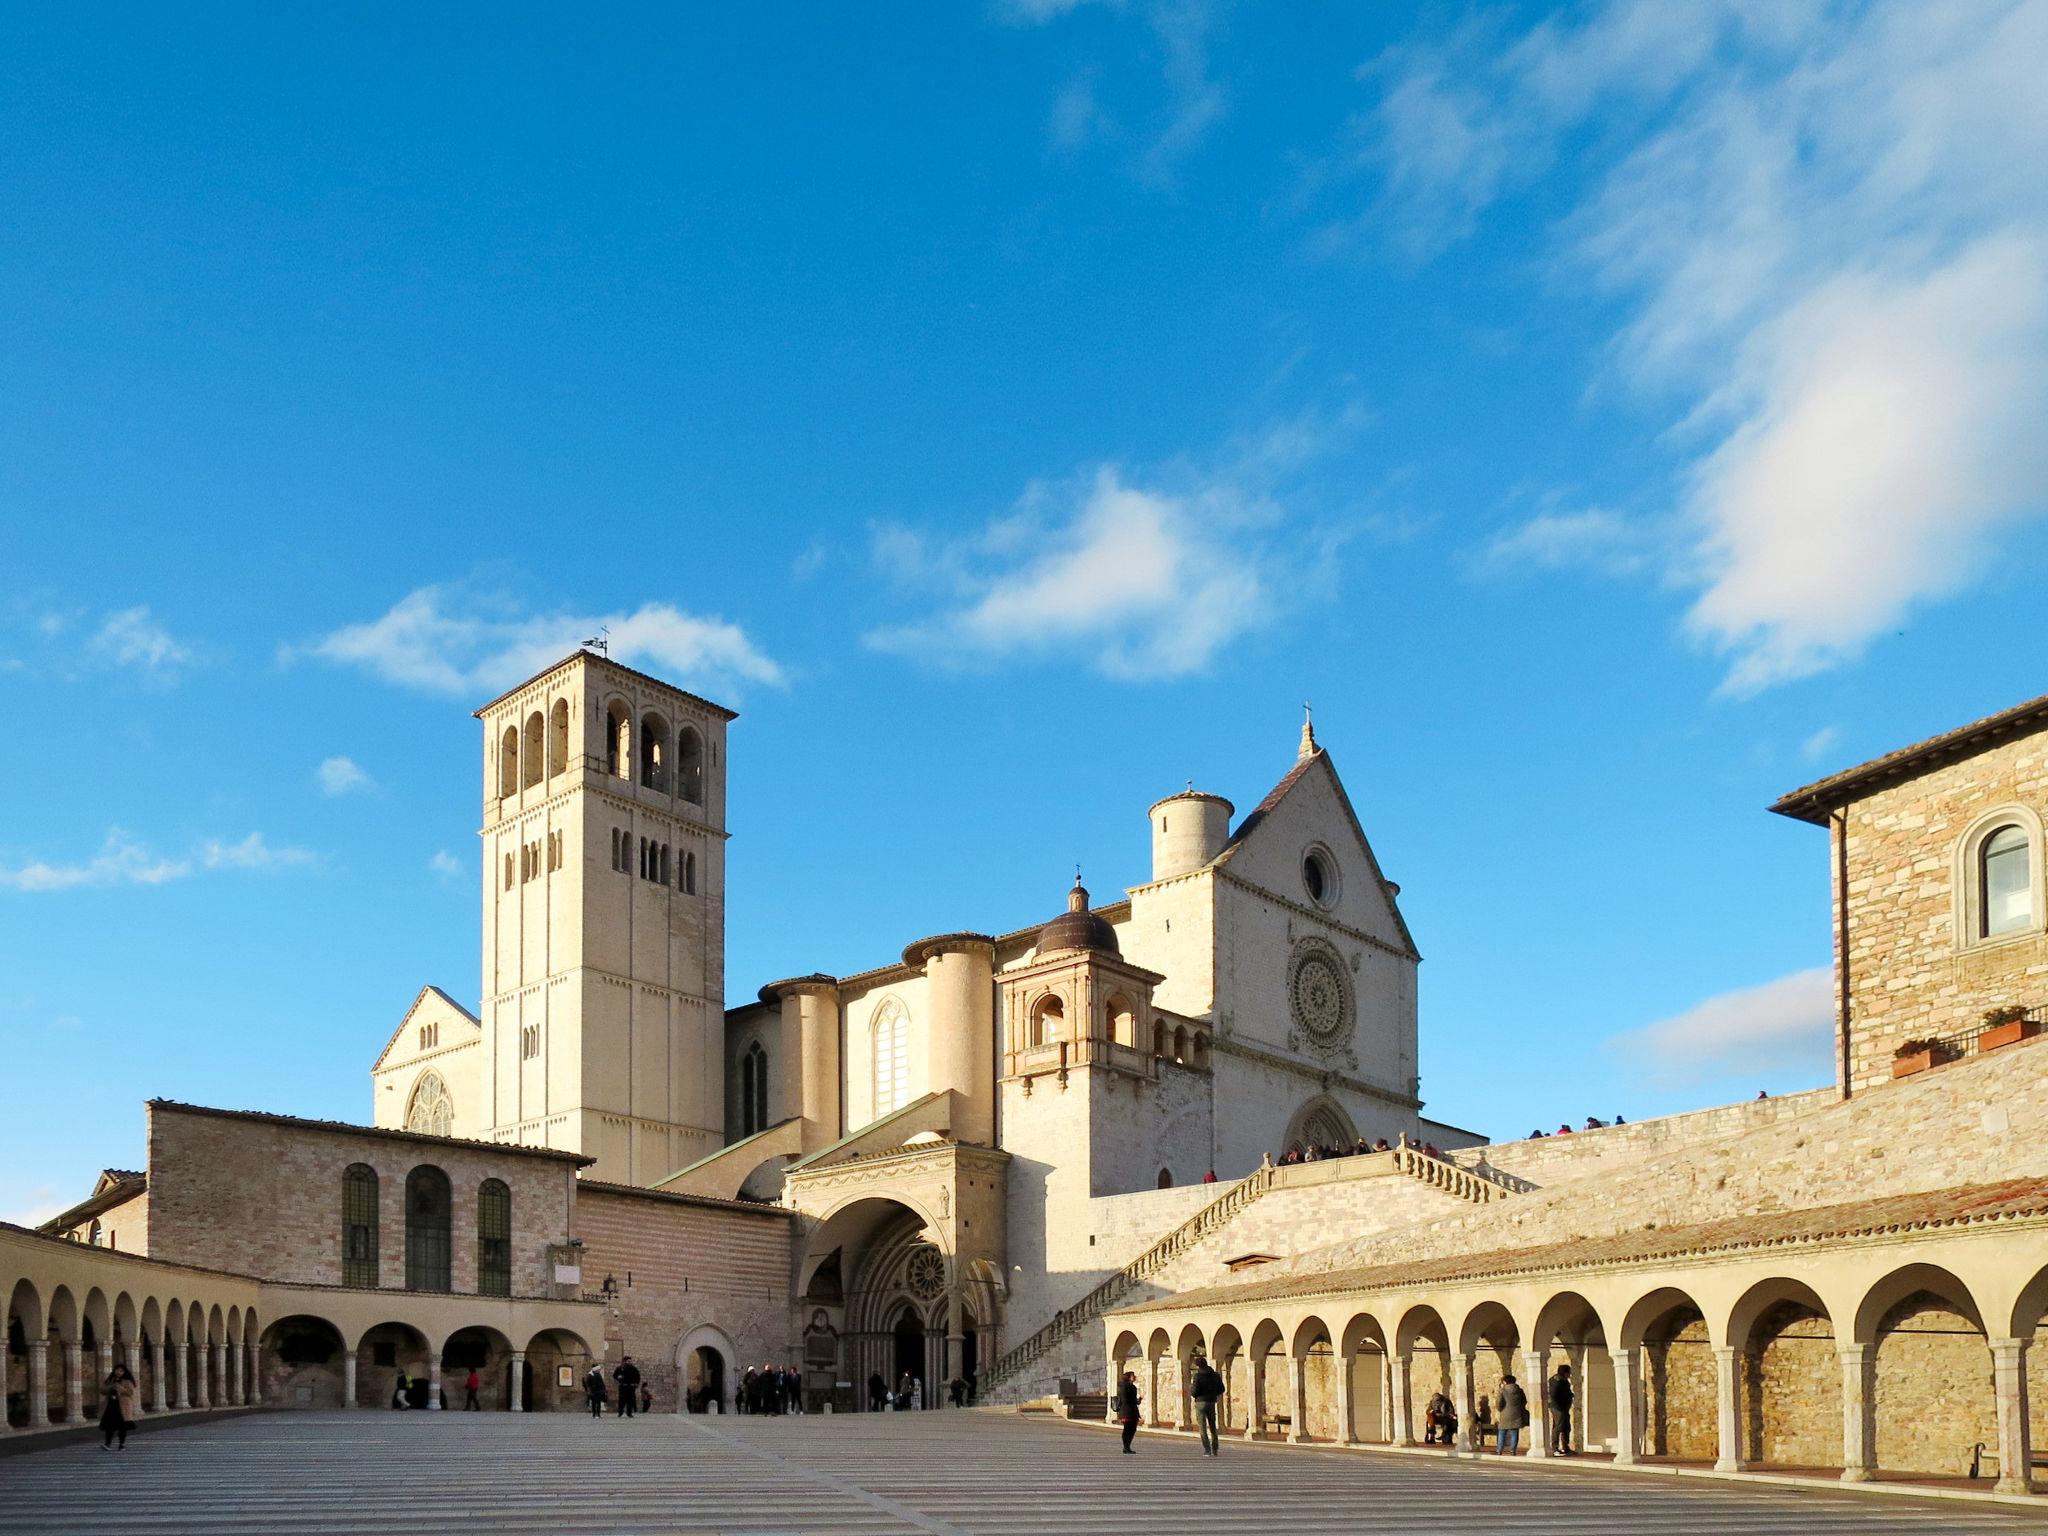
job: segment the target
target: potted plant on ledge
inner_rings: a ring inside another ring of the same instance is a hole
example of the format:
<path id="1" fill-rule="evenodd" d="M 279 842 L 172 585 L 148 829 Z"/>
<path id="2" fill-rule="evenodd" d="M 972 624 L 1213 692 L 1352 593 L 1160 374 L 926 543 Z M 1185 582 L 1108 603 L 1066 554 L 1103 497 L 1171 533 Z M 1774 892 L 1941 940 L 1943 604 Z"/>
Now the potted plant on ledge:
<path id="1" fill-rule="evenodd" d="M 1901 1078 L 1924 1071 L 1953 1059 L 1955 1051 L 1946 1041 L 1933 1038 L 1908 1039 L 1897 1047 L 1894 1054 L 1893 1078 Z"/>
<path id="2" fill-rule="evenodd" d="M 2019 1005 L 2007 1005 L 1987 1010 L 1982 1018 L 1986 1027 L 1979 1037 L 1979 1051 L 1989 1051 L 2030 1039 L 2041 1032 L 2042 1025 L 2040 1021 L 2028 1017 L 2028 1009 Z"/>

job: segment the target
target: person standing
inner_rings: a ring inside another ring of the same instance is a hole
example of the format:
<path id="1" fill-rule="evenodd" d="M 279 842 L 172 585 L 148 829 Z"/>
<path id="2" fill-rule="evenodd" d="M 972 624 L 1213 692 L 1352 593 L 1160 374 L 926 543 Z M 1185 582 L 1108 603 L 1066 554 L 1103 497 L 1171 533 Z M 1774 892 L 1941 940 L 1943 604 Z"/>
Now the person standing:
<path id="1" fill-rule="evenodd" d="M 480 1376 L 477 1368 L 473 1367 L 467 1373 L 465 1382 L 466 1398 L 465 1411 L 480 1410 L 479 1392 L 480 1384 Z"/>
<path id="2" fill-rule="evenodd" d="M 603 1417 L 608 1391 L 601 1362 L 593 1362 L 585 1378 L 585 1389 L 589 1404 L 591 1415 L 598 1418 Z"/>
<path id="3" fill-rule="evenodd" d="M 878 1371 L 868 1377 L 868 1394 L 870 1411 L 882 1411 L 887 1405 L 888 1393 L 886 1383 Z"/>
<path id="4" fill-rule="evenodd" d="M 1134 1454 L 1132 1443 L 1140 1423 L 1140 1407 L 1142 1399 L 1137 1386 L 1135 1372 L 1125 1371 L 1117 1398 L 1118 1417 L 1122 1425 L 1122 1448 L 1124 1454 Z"/>
<path id="5" fill-rule="evenodd" d="M 613 1378 L 619 1389 L 618 1405 L 616 1411 L 617 1417 L 634 1417 L 637 1409 L 641 1374 L 630 1355 L 623 1355 L 619 1366 L 613 1371 Z"/>
<path id="6" fill-rule="evenodd" d="M 1205 1455 L 1220 1456 L 1220 1436 L 1218 1426 L 1218 1404 L 1225 1391 L 1224 1379 L 1205 1357 L 1197 1355 L 1189 1391 L 1195 1403 L 1199 1435 Z"/>
<path id="7" fill-rule="evenodd" d="M 118 1436 L 119 1447 L 124 1450 L 128 1432 L 133 1425 L 138 1405 L 138 1386 L 124 1362 L 115 1366 L 104 1383 L 102 1408 L 99 1423 L 103 1436 L 102 1450 L 113 1450 Z"/>
<path id="8" fill-rule="evenodd" d="M 1561 1364 L 1547 1384 L 1546 1401 L 1549 1413 L 1548 1433 L 1553 1454 L 1563 1456 L 1575 1454 L 1571 1446 L 1572 1432 L 1571 1411 L 1576 1398 L 1569 1364 Z"/>
<path id="9" fill-rule="evenodd" d="M 1513 1374 L 1505 1374 L 1495 1398 L 1498 1455 L 1519 1453 L 1521 1432 L 1530 1422 L 1526 1394 Z"/>
<path id="10" fill-rule="evenodd" d="M 391 1407 L 394 1411 L 410 1408 L 409 1395 L 409 1381 L 401 1367 L 397 1373 Z"/>

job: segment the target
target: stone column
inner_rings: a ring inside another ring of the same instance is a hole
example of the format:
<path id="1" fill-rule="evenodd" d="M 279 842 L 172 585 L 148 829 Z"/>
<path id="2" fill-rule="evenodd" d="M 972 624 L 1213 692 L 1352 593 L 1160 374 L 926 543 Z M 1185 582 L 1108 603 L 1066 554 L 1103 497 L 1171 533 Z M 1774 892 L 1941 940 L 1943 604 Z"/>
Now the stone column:
<path id="1" fill-rule="evenodd" d="M 194 1372 L 196 1389 L 192 1406 L 202 1409 L 211 1407 L 213 1402 L 212 1371 L 213 1347 L 209 1341 L 194 1346 Z"/>
<path id="2" fill-rule="evenodd" d="M 152 1392 L 151 1411 L 161 1413 L 168 1411 L 166 1372 L 166 1350 L 161 1337 L 151 1341 Z"/>
<path id="3" fill-rule="evenodd" d="M 1472 1357 L 1460 1350 L 1452 1354 L 1450 1362 L 1452 1382 L 1451 1398 L 1458 1415 L 1458 1424 L 1454 1444 L 1456 1451 L 1469 1452 L 1474 1449 L 1472 1422 L 1473 1415 L 1472 1388 Z"/>
<path id="4" fill-rule="evenodd" d="M 1996 1490 L 2002 1493 L 2028 1493 L 2032 1492 L 2028 1378 L 2025 1370 L 2029 1338 L 2005 1338 L 1988 1341 L 1993 1355 L 2000 1473 Z"/>
<path id="5" fill-rule="evenodd" d="M 1876 1469 L 1874 1401 L 1876 1354 L 1875 1346 L 1855 1343 L 1837 1343 L 1843 1371 L 1844 1459 L 1843 1482 L 1871 1481 Z"/>
<path id="6" fill-rule="evenodd" d="M 97 1352 L 98 1356 L 97 1375 L 95 1385 L 100 1391 L 104 1391 L 104 1385 L 112 1373 L 114 1366 L 114 1345 L 112 1341 L 106 1341 L 98 1345 Z"/>
<path id="7" fill-rule="evenodd" d="M 141 1405 L 140 1384 L 142 1379 L 141 1368 L 141 1345 L 139 1341 L 131 1341 L 124 1345 L 124 1363 L 130 1376 L 136 1383 L 138 1409 Z"/>
<path id="8" fill-rule="evenodd" d="M 512 1412 L 524 1412 L 523 1404 L 526 1361 L 524 1352 L 516 1350 L 511 1353 L 510 1361 L 508 1410 Z M 680 1413 L 687 1411 L 683 1400 L 686 1389 L 686 1381 L 679 1384 L 675 1412 Z"/>
<path id="9" fill-rule="evenodd" d="M 1120 1389 L 1123 1366 L 1120 1360 L 1110 1359 L 1107 1368 L 1107 1379 L 1108 1387 L 1105 1409 L 1105 1418 L 1107 1422 L 1115 1422 L 1117 1417 L 1116 1405 L 1118 1393 Z M 864 1401 L 866 1388 L 863 1384 L 861 1391 Z"/>
<path id="10" fill-rule="evenodd" d="M 32 1339 L 27 1342 L 29 1387 L 29 1427 L 38 1428 L 48 1425 L 48 1344 L 46 1339 Z"/>
<path id="11" fill-rule="evenodd" d="M 444 1407 L 442 1399 L 441 1356 L 437 1351 L 428 1356 L 428 1409 L 438 1411 Z"/>
<path id="12" fill-rule="evenodd" d="M 1358 1357 L 1339 1355 L 1337 1359 L 1336 1397 L 1337 1427 L 1336 1442 L 1341 1445 L 1352 1445 L 1358 1443 L 1354 1425 L 1354 1372 Z"/>
<path id="13" fill-rule="evenodd" d="M 83 1400 L 83 1353 L 81 1344 L 74 1342 L 65 1344 L 65 1378 L 64 1382 L 65 1404 L 65 1423 L 76 1424 L 84 1421 Z"/>
<path id="14" fill-rule="evenodd" d="M 1250 1401 L 1247 1408 L 1246 1439 L 1263 1438 L 1265 1423 L 1265 1356 L 1253 1356 L 1250 1361 Z"/>
<path id="15" fill-rule="evenodd" d="M 1528 1406 L 1530 1424 L 1523 1433 L 1528 1455 L 1533 1458 L 1546 1458 L 1550 1456 L 1550 1417 L 1546 1388 L 1547 1348 L 1538 1348 L 1522 1351 L 1523 1373 L 1521 1380 Z"/>
<path id="16" fill-rule="evenodd" d="M 1391 1356 L 1390 1395 L 1393 1422 L 1391 1444 L 1398 1447 L 1412 1446 L 1416 1444 L 1412 1433 L 1413 1423 L 1410 1407 L 1410 1382 L 1412 1355 L 1406 1351 Z"/>
<path id="17" fill-rule="evenodd" d="M 345 1410 L 353 1410 L 359 1407 L 357 1395 L 357 1371 L 358 1355 L 355 1349 L 345 1348 L 341 1353 L 343 1379 L 341 1397 L 341 1407 Z"/>
<path id="18" fill-rule="evenodd" d="M 181 1411 L 191 1407 L 190 1383 L 190 1346 L 188 1341 L 181 1340 L 175 1347 L 175 1358 L 177 1389 L 175 1407 Z"/>
<path id="19" fill-rule="evenodd" d="M 228 1401 L 234 1405 L 243 1405 L 247 1402 L 246 1383 L 244 1372 L 244 1345 L 237 1339 L 226 1346 L 231 1380 Z"/>
<path id="20" fill-rule="evenodd" d="M 1614 1378 L 1617 1439 L 1614 1460 L 1617 1465 L 1634 1464 L 1638 1458 L 1641 1434 L 1637 1384 L 1639 1375 L 1638 1352 L 1632 1348 L 1609 1348 Z"/>
<path id="21" fill-rule="evenodd" d="M 1306 1362 L 1304 1358 L 1290 1354 L 1288 1358 L 1288 1377 L 1290 1416 L 1290 1426 L 1286 1438 L 1289 1443 L 1301 1443 L 1306 1437 L 1307 1400 L 1306 1389 Z"/>
<path id="22" fill-rule="evenodd" d="M 1717 1458 L 1714 1470 L 1725 1472 L 1745 1470 L 1740 1409 L 1740 1354 L 1734 1347 L 1713 1346 L 1716 1370 L 1717 1406 Z"/>
<path id="23" fill-rule="evenodd" d="M 952 1406 L 951 1383 L 956 1379 L 962 1379 L 964 1371 L 964 1336 L 959 1327 L 961 1307 L 956 1297 L 949 1308 L 949 1326 L 945 1341 L 944 1361 L 945 1378 L 937 1401 L 943 1406 Z"/>

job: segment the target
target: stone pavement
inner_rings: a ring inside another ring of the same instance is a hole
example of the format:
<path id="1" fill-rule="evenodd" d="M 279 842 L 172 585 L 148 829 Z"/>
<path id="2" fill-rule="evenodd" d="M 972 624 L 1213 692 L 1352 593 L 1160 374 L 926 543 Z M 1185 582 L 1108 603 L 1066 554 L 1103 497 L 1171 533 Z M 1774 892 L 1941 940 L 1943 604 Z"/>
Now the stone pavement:
<path id="1" fill-rule="evenodd" d="M 1656 1531 L 1712 1536 L 2043 1530 L 2043 1518 L 2021 1509 L 1480 1464 L 1236 1444 L 1211 1462 L 1188 1439 L 1141 1437 L 1137 1456 L 1122 1457 L 1113 1433 L 994 1411 L 772 1419 L 648 1417 L 625 1422 L 568 1415 L 361 1412 L 261 1414 L 134 1435 L 124 1455 L 77 1443 L 0 1458 L 0 1531 L 12 1536 L 200 1536 L 389 1536 L 393 1533 L 475 1531 L 527 1536 L 693 1533 L 1139 1533 L 1459 1532 L 1499 1536 L 1633 1536 Z"/>

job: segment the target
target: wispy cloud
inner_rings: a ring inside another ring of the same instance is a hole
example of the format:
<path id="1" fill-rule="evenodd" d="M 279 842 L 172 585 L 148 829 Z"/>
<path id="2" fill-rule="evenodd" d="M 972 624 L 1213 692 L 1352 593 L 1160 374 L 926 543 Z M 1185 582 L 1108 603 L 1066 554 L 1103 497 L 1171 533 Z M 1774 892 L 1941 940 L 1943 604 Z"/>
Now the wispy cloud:
<path id="1" fill-rule="evenodd" d="M 784 673 L 738 626 L 717 618 L 693 615 L 666 603 L 647 603 L 628 613 L 523 613 L 504 600 L 451 587 L 429 586 L 416 589 L 374 620 L 342 627 L 307 644 L 281 647 L 278 658 L 286 665 L 307 658 L 365 669 L 389 682 L 427 692 L 470 697 L 493 694 L 563 659 L 585 639 L 606 629 L 611 656 L 698 688 L 733 688 L 746 683 L 782 685 Z"/>
<path id="2" fill-rule="evenodd" d="M 428 867 L 434 873 L 446 879 L 457 879 L 462 877 L 466 872 L 459 860 L 446 850 L 439 850 L 428 860 Z"/>
<path id="3" fill-rule="evenodd" d="M 110 829 L 97 853 L 77 861 L 53 863 L 39 858 L 13 866 L 0 866 L 0 888 L 31 893 L 118 886 L 161 886 L 205 872 L 232 870 L 267 870 L 310 863 L 313 857 L 306 849 L 272 847 L 255 831 L 238 841 L 206 840 L 186 856 L 162 855 L 121 828 Z"/>
<path id="4" fill-rule="evenodd" d="M 1696 1081 L 1701 1074 L 1743 1071 L 1760 1077 L 1804 1070 L 1823 1081 L 1831 1071 L 1834 1020 L 1831 970 L 1817 966 L 1759 985 L 1720 993 L 1681 1013 L 1614 1038 L 1612 1046 L 1665 1082 Z"/>
<path id="5" fill-rule="evenodd" d="M 1973 7 L 1837 7 L 1611 0 L 1513 34 L 1501 16 L 1484 16 L 1442 45 L 1395 50 L 1368 71 L 1378 98 L 1363 123 L 1364 153 L 1384 189 L 1378 213 L 1422 254 L 1460 238 L 1494 205 L 1548 172 L 1568 140 L 1573 168 L 1593 167 L 1591 190 L 1553 231 L 1549 253 L 1560 281 L 1591 285 L 1623 306 L 1609 356 L 1614 380 L 1655 411 L 1681 401 L 1669 440 L 1680 455 L 1658 573 L 1695 589 L 1684 632 L 1726 660 L 1724 691 L 1742 695 L 1842 664 L 1923 605 L 1957 595 L 1985 573 L 2008 526 L 2048 508 L 2048 218 L 2048 98 L 2033 79 L 2048 48 L 2048 2 L 1995 0 Z"/>
<path id="6" fill-rule="evenodd" d="M 88 643 L 89 651 L 104 662 L 157 679 L 166 679 L 193 658 L 190 649 L 173 638 L 161 623 L 155 620 L 145 605 L 116 611 L 105 618 Z M 57 628 L 42 631 L 47 637 L 57 634 Z"/>
<path id="7" fill-rule="evenodd" d="M 1800 749 L 1801 756 L 1808 761 L 1820 759 L 1835 749 L 1841 738 L 1839 727 L 1828 725 L 1815 730 L 1802 741 Z"/>
<path id="8" fill-rule="evenodd" d="M 1614 576 L 1634 575 L 1653 565 L 1659 549 L 1656 534 L 1641 522 L 1602 508 L 1591 508 L 1574 511 L 1545 511 L 1499 533 L 1479 551 L 1478 567 L 1487 574 L 1511 574 L 1579 568 Z"/>
<path id="9" fill-rule="evenodd" d="M 348 756 L 334 756 L 322 760 L 315 772 L 316 782 L 322 794 L 329 797 L 337 797 L 353 793 L 366 792 L 374 787 L 374 779 Z"/>

